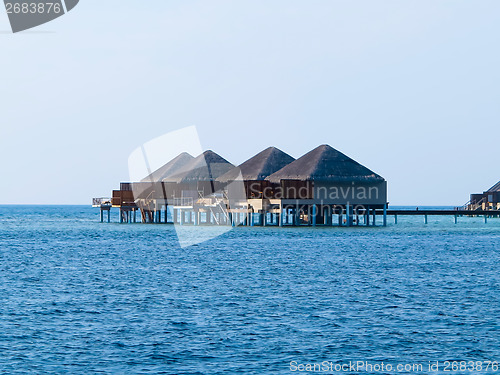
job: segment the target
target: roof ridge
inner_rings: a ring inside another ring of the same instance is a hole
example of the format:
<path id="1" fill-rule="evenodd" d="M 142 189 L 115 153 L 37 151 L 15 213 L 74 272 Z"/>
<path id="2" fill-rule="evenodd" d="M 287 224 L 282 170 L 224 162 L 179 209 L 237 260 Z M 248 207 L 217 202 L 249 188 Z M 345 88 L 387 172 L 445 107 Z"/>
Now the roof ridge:
<path id="1" fill-rule="evenodd" d="M 245 161 L 238 166 L 219 177 L 218 181 L 226 182 L 238 178 L 240 172 L 244 179 L 249 180 L 262 180 L 277 170 L 295 160 L 294 158 L 283 151 L 274 146 L 270 146 Z"/>
<path id="2" fill-rule="evenodd" d="M 327 144 L 323 144 L 310 151 L 291 163 L 266 178 L 269 181 L 277 182 L 283 179 L 306 180 L 342 181 L 349 180 L 383 180 L 383 178 L 350 157 Z"/>

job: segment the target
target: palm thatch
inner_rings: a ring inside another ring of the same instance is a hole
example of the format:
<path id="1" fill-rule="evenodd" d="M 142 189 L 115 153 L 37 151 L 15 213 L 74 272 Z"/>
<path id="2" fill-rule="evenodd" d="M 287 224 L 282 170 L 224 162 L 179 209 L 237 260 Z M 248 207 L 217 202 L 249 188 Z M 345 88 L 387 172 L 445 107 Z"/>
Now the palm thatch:
<path id="1" fill-rule="evenodd" d="M 490 188 L 487 192 L 500 192 L 500 180 L 499 182 Z"/>
<path id="2" fill-rule="evenodd" d="M 282 180 L 318 181 L 329 182 L 368 182 L 385 181 L 382 177 L 340 152 L 328 145 L 321 145 L 278 171 L 265 179 L 278 184 Z"/>
<path id="3" fill-rule="evenodd" d="M 143 182 L 158 182 L 166 180 L 171 176 L 180 173 L 183 169 L 194 157 L 187 153 L 183 152 L 155 171 L 140 181 Z"/>
<path id="4" fill-rule="evenodd" d="M 213 181 L 234 167 L 235 166 L 211 150 L 209 150 L 204 152 L 200 155 L 193 159 L 184 167 L 180 173 L 173 175 L 168 178 L 168 182 L 186 183 L 190 183 L 202 181 Z"/>
<path id="5" fill-rule="evenodd" d="M 275 147 L 269 147 L 246 161 L 239 166 L 234 168 L 218 178 L 217 181 L 222 182 L 229 182 L 239 178 L 240 172 L 244 181 L 260 181 L 294 161 L 295 159 L 289 155 Z"/>

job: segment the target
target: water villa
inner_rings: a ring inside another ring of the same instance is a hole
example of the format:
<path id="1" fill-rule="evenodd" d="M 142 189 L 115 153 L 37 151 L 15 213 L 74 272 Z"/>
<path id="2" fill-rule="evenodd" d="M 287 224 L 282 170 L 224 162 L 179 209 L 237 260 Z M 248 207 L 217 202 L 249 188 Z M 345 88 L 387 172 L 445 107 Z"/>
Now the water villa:
<path id="1" fill-rule="evenodd" d="M 482 193 L 476 194 L 471 194 L 469 202 L 465 206 L 466 209 L 474 211 L 481 210 L 500 210 L 500 181 L 486 191 Z"/>
<path id="2" fill-rule="evenodd" d="M 117 207 L 120 211 L 120 222 L 138 222 L 136 213 L 140 213 L 140 221 L 144 223 L 171 223 L 183 225 L 269 225 L 284 226 L 315 225 L 332 226 L 375 225 L 377 215 L 383 215 L 383 224 L 386 225 L 387 207 L 387 184 L 384 178 L 328 145 L 321 145 L 296 160 L 284 152 L 274 147 L 269 147 L 236 167 L 214 151 L 207 151 L 196 157 L 182 153 L 140 181 L 120 183 L 120 190 L 113 191 L 112 198 L 94 198 L 93 206 L 101 208 L 101 222 L 106 212 L 109 220 L 111 207 Z"/>

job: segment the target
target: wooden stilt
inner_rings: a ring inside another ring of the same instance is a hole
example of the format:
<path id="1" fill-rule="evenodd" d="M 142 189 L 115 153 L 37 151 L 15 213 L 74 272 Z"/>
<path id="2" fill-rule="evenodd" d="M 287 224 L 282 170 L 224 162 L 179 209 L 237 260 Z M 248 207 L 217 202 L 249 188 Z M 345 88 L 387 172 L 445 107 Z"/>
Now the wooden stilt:
<path id="1" fill-rule="evenodd" d="M 387 204 L 388 203 L 384 204 L 383 213 L 383 226 L 386 227 L 387 225 Z"/>
<path id="2" fill-rule="evenodd" d="M 351 225 L 351 208 L 350 204 L 347 204 L 346 211 L 346 223 L 349 228 Z"/>

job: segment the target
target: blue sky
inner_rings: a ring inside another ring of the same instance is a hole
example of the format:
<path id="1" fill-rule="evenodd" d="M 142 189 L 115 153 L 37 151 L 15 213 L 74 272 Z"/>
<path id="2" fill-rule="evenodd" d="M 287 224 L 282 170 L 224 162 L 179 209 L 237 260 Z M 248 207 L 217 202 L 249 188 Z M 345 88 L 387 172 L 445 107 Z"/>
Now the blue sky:
<path id="1" fill-rule="evenodd" d="M 11 34 L 5 12 L 0 12 L 0 157 L 4 181 L 0 187 L 0 203 L 53 204 L 89 204 L 93 196 L 106 196 L 128 176 L 127 157 L 141 143 L 176 129 L 196 124 L 204 149 L 212 149 L 237 165 L 272 144 L 297 157 L 326 142 L 388 179 L 390 204 L 457 205 L 467 202 L 469 193 L 485 190 L 499 180 L 500 104 L 500 3 L 496 1 L 342 1 L 326 0 L 154 1 L 82 0 L 73 11 L 59 19 L 25 33 Z"/>

